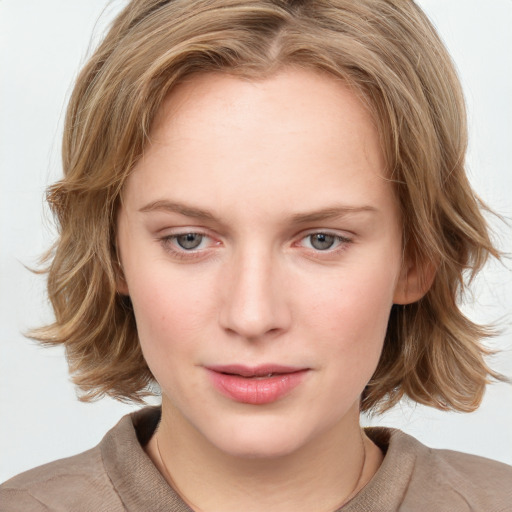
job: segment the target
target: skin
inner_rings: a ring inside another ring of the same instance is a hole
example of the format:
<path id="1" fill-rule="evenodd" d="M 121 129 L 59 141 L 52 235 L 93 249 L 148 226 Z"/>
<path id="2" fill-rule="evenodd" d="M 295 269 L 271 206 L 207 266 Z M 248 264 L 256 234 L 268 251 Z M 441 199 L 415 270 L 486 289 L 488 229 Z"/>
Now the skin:
<path id="1" fill-rule="evenodd" d="M 162 423 L 145 449 L 165 477 L 196 510 L 328 511 L 334 509 L 369 482 L 383 460 L 380 450 L 360 432 L 358 399 L 378 364 L 392 303 L 408 303 L 421 298 L 417 269 L 402 261 L 401 222 L 392 186 L 385 178 L 385 164 L 375 124 L 360 100 L 343 82 L 313 71 L 286 69 L 266 80 L 250 81 L 223 74 L 198 75 L 174 90 L 160 109 L 151 132 L 151 142 L 125 185 L 118 221 L 118 244 L 124 275 L 118 290 L 132 299 L 142 351 L 162 391 Z M 240 403 L 223 395 L 212 385 L 206 366 L 237 363 L 251 366 L 272 363 L 308 369 L 302 382 L 288 394 L 273 403 L 258 405 Z M 196 233 L 197 249 L 183 249 L 175 236 Z M 314 233 L 327 233 L 333 246 L 319 249 Z"/>

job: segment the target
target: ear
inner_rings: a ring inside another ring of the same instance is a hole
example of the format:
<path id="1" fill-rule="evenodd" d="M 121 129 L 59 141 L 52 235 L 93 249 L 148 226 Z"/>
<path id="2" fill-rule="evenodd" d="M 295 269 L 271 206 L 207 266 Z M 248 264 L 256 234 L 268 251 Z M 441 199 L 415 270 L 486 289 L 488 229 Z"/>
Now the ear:
<path id="1" fill-rule="evenodd" d="M 116 290 L 120 295 L 129 296 L 129 293 L 128 286 L 124 277 L 123 273 L 121 269 L 120 268 L 117 272 L 116 283 Z"/>
<path id="2" fill-rule="evenodd" d="M 404 305 L 413 303 L 419 300 L 428 292 L 432 285 L 437 271 L 437 266 L 432 261 L 420 262 L 404 261 L 401 269 L 399 278 L 396 285 L 393 300 L 394 304 Z"/>

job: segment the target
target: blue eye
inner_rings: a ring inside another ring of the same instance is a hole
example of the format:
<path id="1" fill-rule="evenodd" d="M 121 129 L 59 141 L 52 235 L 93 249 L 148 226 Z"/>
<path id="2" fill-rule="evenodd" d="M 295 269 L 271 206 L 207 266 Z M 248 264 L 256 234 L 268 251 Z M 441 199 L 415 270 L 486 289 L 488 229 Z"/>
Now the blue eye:
<path id="1" fill-rule="evenodd" d="M 197 249 L 202 243 L 205 236 L 201 234 L 195 233 L 187 233 L 180 235 L 176 235 L 173 237 L 179 247 L 185 250 L 190 250 Z"/>
<path id="2" fill-rule="evenodd" d="M 204 233 L 193 231 L 184 231 L 174 234 L 169 234 L 157 239 L 165 251 L 173 258 L 183 260 L 191 260 L 199 258 L 205 259 L 212 255 L 212 250 L 221 246 L 222 244 L 219 240 Z"/>
<path id="3" fill-rule="evenodd" d="M 340 237 L 337 237 L 333 235 L 324 233 L 315 233 L 308 236 L 311 245 L 314 249 L 322 251 L 327 250 L 333 247 L 333 246 L 337 241 Z"/>
<path id="4" fill-rule="evenodd" d="M 316 252 L 327 252 L 329 253 L 334 252 L 339 249 L 344 249 L 353 241 L 350 239 L 340 235 L 321 231 L 308 234 L 300 240 L 300 245 Z"/>

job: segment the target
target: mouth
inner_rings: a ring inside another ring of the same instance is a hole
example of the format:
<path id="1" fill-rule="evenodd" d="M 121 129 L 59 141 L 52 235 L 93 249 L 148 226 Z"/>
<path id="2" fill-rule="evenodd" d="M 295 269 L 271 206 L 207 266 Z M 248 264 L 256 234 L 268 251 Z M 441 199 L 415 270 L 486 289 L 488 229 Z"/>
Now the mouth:
<path id="1" fill-rule="evenodd" d="M 302 382 L 310 369 L 271 364 L 252 367 L 237 365 L 226 365 L 206 367 L 215 389 L 226 397 L 234 401 L 247 404 L 260 405 L 271 403 L 276 401 L 287 395 Z"/>

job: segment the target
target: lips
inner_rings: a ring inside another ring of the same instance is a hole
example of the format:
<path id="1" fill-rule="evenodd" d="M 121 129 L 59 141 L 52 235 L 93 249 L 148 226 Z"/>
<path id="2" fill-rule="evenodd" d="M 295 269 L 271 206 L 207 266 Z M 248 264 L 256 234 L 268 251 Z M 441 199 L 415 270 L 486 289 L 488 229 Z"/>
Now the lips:
<path id="1" fill-rule="evenodd" d="M 213 366 L 205 367 L 216 390 L 225 396 L 237 402 L 255 405 L 261 405 L 274 402 L 284 397 L 302 382 L 309 370 L 308 368 L 300 368 L 271 364 L 254 367 L 249 367 L 241 365 L 233 365 Z"/>

